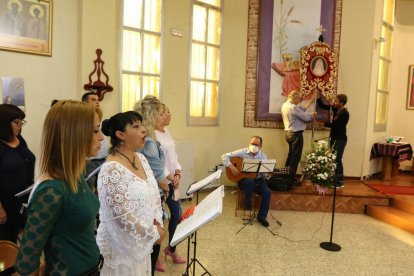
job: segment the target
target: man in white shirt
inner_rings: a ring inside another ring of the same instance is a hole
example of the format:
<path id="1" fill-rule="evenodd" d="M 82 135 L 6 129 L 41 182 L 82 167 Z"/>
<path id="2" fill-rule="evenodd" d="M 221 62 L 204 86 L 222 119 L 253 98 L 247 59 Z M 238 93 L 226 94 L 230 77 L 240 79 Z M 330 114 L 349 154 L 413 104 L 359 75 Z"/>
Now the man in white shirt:
<path id="1" fill-rule="evenodd" d="M 301 159 L 302 152 L 303 146 L 303 132 L 306 128 L 306 124 L 310 122 L 314 119 L 316 112 L 310 113 L 305 110 L 309 107 L 307 106 L 303 107 L 298 104 L 302 101 L 302 95 L 299 91 L 295 90 L 289 93 L 287 101 L 283 104 L 281 109 L 284 126 L 286 140 L 289 146 L 289 150 L 287 159 L 285 163 L 285 167 L 290 167 L 290 176 L 296 183 L 295 177 L 298 165 Z M 314 102 L 312 101 L 308 101 L 308 106 Z"/>
<path id="2" fill-rule="evenodd" d="M 269 227 L 269 222 L 266 220 L 270 204 L 271 195 L 271 191 L 266 182 L 263 173 L 259 173 L 256 178 L 243 178 L 237 182 L 238 187 L 243 190 L 245 195 L 244 204 L 245 209 L 250 210 L 252 209 L 251 200 L 254 192 L 261 195 L 261 204 L 257 216 L 257 220 L 265 227 Z M 266 155 L 261 151 L 263 139 L 259 136 L 253 136 L 250 140 L 249 147 L 230 152 L 222 155 L 222 161 L 224 165 L 230 169 L 231 173 L 235 176 L 242 174 L 240 170 L 232 164 L 230 159 L 233 157 L 239 157 L 245 159 L 254 159 L 263 160 L 267 159 Z"/>

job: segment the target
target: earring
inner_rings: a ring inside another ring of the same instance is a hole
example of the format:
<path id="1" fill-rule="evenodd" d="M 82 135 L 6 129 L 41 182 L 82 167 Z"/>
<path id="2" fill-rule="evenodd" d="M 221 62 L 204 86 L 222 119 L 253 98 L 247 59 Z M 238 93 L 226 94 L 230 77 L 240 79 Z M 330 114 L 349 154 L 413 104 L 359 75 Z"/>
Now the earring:
<path id="1" fill-rule="evenodd" d="M 122 141 L 121 140 L 120 145 L 123 145 L 124 143 L 124 141 Z"/>

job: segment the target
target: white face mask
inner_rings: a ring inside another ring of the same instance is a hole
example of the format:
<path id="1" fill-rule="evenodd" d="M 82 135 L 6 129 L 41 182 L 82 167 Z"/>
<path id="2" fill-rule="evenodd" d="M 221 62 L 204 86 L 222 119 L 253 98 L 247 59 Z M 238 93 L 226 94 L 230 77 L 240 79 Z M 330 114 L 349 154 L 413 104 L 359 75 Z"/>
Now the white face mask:
<path id="1" fill-rule="evenodd" d="M 250 144 L 249 147 L 249 151 L 254 154 L 255 154 L 259 151 L 259 147 L 255 145 Z"/>

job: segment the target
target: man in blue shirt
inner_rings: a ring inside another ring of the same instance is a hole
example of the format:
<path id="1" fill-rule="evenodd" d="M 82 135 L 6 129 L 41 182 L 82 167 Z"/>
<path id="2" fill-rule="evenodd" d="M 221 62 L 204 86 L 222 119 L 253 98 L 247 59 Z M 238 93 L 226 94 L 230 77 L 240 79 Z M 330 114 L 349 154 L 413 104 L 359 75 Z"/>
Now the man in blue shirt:
<path id="1" fill-rule="evenodd" d="M 237 182 L 238 187 L 243 190 L 245 195 L 244 202 L 244 206 L 246 210 L 252 210 L 251 199 L 254 192 L 261 195 L 261 204 L 257 216 L 257 220 L 265 227 L 269 227 L 269 222 L 266 220 L 270 204 L 271 192 L 264 178 L 264 173 L 259 173 L 256 178 L 243 178 Z M 230 152 L 222 155 L 222 160 L 224 165 L 229 168 L 229 169 L 234 176 L 237 176 L 241 174 L 241 171 L 235 166 L 231 163 L 230 159 L 233 157 L 239 157 L 245 159 L 252 159 L 263 160 L 267 159 L 266 155 L 261 151 L 263 139 L 259 136 L 251 136 L 249 147 Z"/>
<path id="2" fill-rule="evenodd" d="M 310 122 L 314 119 L 316 112 L 309 113 L 305 110 L 309 107 L 307 106 L 303 107 L 298 104 L 302 101 L 302 95 L 300 91 L 294 90 L 288 95 L 288 99 L 282 106 L 282 116 L 284 124 L 285 136 L 287 143 L 288 141 L 289 149 L 288 156 L 284 167 L 290 167 L 290 177 L 296 181 L 295 177 L 298 165 L 301 159 L 302 152 L 303 146 L 303 132 L 306 128 L 306 124 Z M 308 106 L 314 102 L 312 101 L 308 101 Z"/>

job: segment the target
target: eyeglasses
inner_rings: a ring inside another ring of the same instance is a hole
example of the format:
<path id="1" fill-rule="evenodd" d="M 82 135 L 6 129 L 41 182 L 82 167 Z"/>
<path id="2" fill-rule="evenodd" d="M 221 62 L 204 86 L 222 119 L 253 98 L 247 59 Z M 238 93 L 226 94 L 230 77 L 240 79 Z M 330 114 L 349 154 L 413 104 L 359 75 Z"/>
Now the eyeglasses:
<path id="1" fill-rule="evenodd" d="M 260 145 L 259 144 L 251 143 L 250 144 L 254 146 L 260 147 Z"/>
<path id="2" fill-rule="evenodd" d="M 16 124 L 18 126 L 22 126 L 26 124 L 28 122 L 25 120 L 13 120 L 12 123 Z"/>

